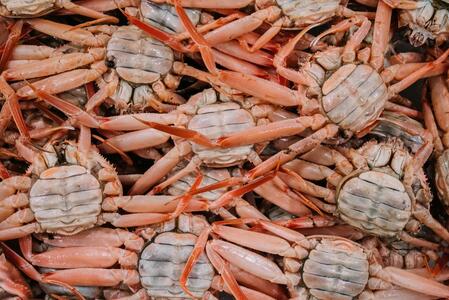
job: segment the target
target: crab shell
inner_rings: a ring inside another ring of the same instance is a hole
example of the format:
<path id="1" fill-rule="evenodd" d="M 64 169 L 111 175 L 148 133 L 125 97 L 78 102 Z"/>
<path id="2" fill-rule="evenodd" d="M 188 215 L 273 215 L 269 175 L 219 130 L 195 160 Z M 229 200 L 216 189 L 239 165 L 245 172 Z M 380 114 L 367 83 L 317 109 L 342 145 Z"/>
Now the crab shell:
<path id="1" fill-rule="evenodd" d="M 344 178 L 337 190 L 337 213 L 339 217 L 349 224 L 366 232 L 381 237 L 394 237 L 404 229 L 412 214 L 412 201 L 401 178 L 403 174 L 404 167 L 410 158 L 408 152 L 400 146 L 403 144 L 385 143 L 369 143 L 362 146 L 363 154 L 367 159 L 370 170 L 357 171 Z"/>
<path id="2" fill-rule="evenodd" d="M 309 293 L 317 299 L 352 299 L 358 295 L 364 290 L 369 278 L 369 264 L 368 257 L 363 248 L 356 244 L 345 239 L 333 238 L 323 238 L 319 241 L 317 241 L 314 247 L 310 252 L 308 257 L 304 262 L 302 273 L 302 280 Z"/>
<path id="3" fill-rule="evenodd" d="M 14 18 L 24 18 L 37 17 L 45 15 L 57 9 L 56 5 L 57 0 L 2 0 L 0 2 L 0 15 L 2 16 Z"/>
<path id="4" fill-rule="evenodd" d="M 173 5 L 152 3 L 151 1 L 141 1 L 140 8 L 140 12 L 143 18 L 144 22 L 154 26 L 166 32 L 171 34 L 184 32 L 185 30 Z M 201 10 L 185 8 L 185 12 L 191 21 L 195 26 L 200 22 Z"/>
<path id="5" fill-rule="evenodd" d="M 333 123 L 345 130 L 355 133 L 363 129 L 375 121 L 380 115 L 388 98 L 388 89 L 380 74 L 369 65 L 365 64 L 345 64 L 341 66 L 341 55 L 338 48 L 330 48 L 329 50 L 315 54 L 316 62 L 308 63 L 305 67 L 310 76 L 315 79 L 317 86 L 312 87 L 311 93 L 316 93 L 320 100 L 322 113 Z M 327 73 L 332 74 L 327 77 Z"/>
<path id="6" fill-rule="evenodd" d="M 228 136 L 233 133 L 245 131 L 247 129 L 255 126 L 255 122 L 253 117 L 249 111 L 241 108 L 239 104 L 232 102 L 216 103 L 218 97 L 216 93 L 213 89 L 209 89 L 202 92 L 201 95 L 205 101 L 204 105 L 201 105 L 188 124 L 188 129 L 196 131 L 202 134 L 211 140 L 217 139 L 223 136 Z M 207 166 L 212 167 L 225 167 L 237 165 L 247 160 L 253 149 L 253 145 L 247 145 L 235 147 L 214 149 L 216 148 L 207 148 L 192 142 L 192 149 Z"/>
<path id="7" fill-rule="evenodd" d="M 142 286 L 146 289 L 147 293 L 150 297 L 183 298 L 189 297 L 181 288 L 179 284 L 179 280 L 184 267 L 192 252 L 197 239 L 197 236 L 207 223 L 202 216 L 182 215 L 175 222 L 171 222 L 162 228 L 157 228 L 158 233 L 142 250 L 138 264 L 139 272 Z M 201 298 L 204 294 L 211 286 L 215 271 L 207 256 L 203 253 L 198 260 L 189 276 L 187 283 L 187 287 L 196 297 Z M 168 232 L 159 232 L 169 230 Z"/>
<path id="8" fill-rule="evenodd" d="M 336 15 L 340 5 L 341 0 L 322 0 L 318 1 L 314 0 L 256 0 L 256 9 L 262 9 L 274 5 L 278 6 L 282 12 L 283 15 L 288 17 L 288 22 L 285 29 L 298 29 L 303 28 L 309 25 L 322 22 L 332 18 Z"/>
<path id="9" fill-rule="evenodd" d="M 64 235 L 72 235 L 95 226 L 100 222 L 101 205 L 104 197 L 109 196 L 120 196 L 122 192 L 122 186 L 114 169 L 98 152 L 91 150 L 85 156 L 78 151 L 75 143 L 67 142 L 65 150 L 66 165 L 55 166 L 38 172 L 29 192 L 29 205 L 42 232 Z"/>

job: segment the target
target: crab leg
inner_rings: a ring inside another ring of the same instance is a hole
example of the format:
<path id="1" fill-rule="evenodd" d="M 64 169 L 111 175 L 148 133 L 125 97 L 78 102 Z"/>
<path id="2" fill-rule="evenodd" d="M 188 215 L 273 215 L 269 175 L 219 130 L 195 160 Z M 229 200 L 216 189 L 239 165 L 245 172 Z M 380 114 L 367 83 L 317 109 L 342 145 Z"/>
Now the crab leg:
<path id="1" fill-rule="evenodd" d="M 62 7 L 67 10 L 77 14 L 95 19 L 99 19 L 97 21 L 101 22 L 118 23 L 119 21 L 117 18 L 104 14 L 99 11 L 86 7 L 76 4 L 71 1 L 68 1 L 62 0 Z"/>
<path id="2" fill-rule="evenodd" d="M 238 282 L 251 289 L 256 290 L 272 297 L 279 300 L 286 300 L 287 298 L 282 288 L 278 285 L 258 277 L 250 273 L 244 271 L 231 264 L 229 267 L 232 273 Z M 206 245 L 206 247 L 211 247 Z"/>
<path id="3" fill-rule="evenodd" d="M 72 293 L 79 299 L 85 299 L 77 290 L 70 285 L 60 281 L 51 279 L 48 279 L 43 276 L 29 263 L 19 255 L 7 246 L 5 243 L 1 242 L 0 245 L 6 257 L 20 270 L 30 278 L 36 281 L 44 283 L 54 284 L 58 285 L 67 289 Z"/>
<path id="4" fill-rule="evenodd" d="M 374 275 L 386 281 L 406 289 L 433 296 L 441 298 L 445 298 L 449 297 L 449 287 L 434 280 L 414 274 L 405 270 L 393 267 L 387 267 L 377 271 L 379 272 Z"/>
<path id="5" fill-rule="evenodd" d="M 0 197 L 2 206 L 5 205 L 9 206 L 8 205 L 8 204 L 4 202 L 9 198 L 6 198 L 12 196 L 18 191 L 28 191 L 31 187 L 31 180 L 29 177 L 25 176 L 15 176 L 6 179 L 1 182 L 0 183 Z"/>
<path id="6" fill-rule="evenodd" d="M 242 293 L 246 298 L 247 299 L 273 300 L 277 299 L 267 295 L 253 289 L 249 289 L 249 288 L 243 286 L 239 286 Z M 212 283 L 211 287 L 216 290 L 223 291 L 227 292 L 225 293 L 233 294 L 223 279 L 218 276 L 215 276 L 212 282 Z M 209 247 L 211 253 L 213 250 Z M 256 279 L 258 277 L 252 276 Z M 219 254 L 214 254 L 217 255 L 219 258 Z M 208 248 L 206 246 L 206 252 Z M 208 255 L 209 259 L 212 254 L 211 254 L 209 257 Z M 234 297 L 237 299 L 236 295 Z"/>
<path id="7" fill-rule="evenodd" d="M 20 210 L 19 210 L 11 215 L 0 223 L 0 230 L 12 228 L 17 227 L 19 227 L 30 222 L 34 221 L 34 213 L 28 208 Z"/>
<path id="8" fill-rule="evenodd" d="M 200 159 L 198 157 L 194 156 L 190 161 L 187 166 L 178 172 L 174 175 L 166 179 L 166 180 L 159 184 L 150 191 L 150 194 L 156 194 L 172 184 L 198 169 L 202 163 Z M 203 191 L 197 191 L 195 194 L 201 193 Z"/>
<path id="9" fill-rule="evenodd" d="M 33 83 L 34 87 L 39 90 L 43 90 L 49 94 L 56 94 L 73 89 L 95 80 L 108 70 L 103 61 L 99 61 L 92 64 L 90 69 L 78 69 L 66 72 L 49 77 Z M 17 95 L 22 98 L 31 99 L 36 97 L 36 95 L 31 87 L 25 86 L 17 90 Z"/>
<path id="10" fill-rule="evenodd" d="M 231 147 L 254 144 L 274 140 L 279 138 L 298 134 L 310 127 L 312 130 L 316 130 L 322 127 L 326 122 L 326 118 L 320 114 L 315 114 L 317 115 L 300 117 L 293 119 L 289 119 L 258 126 L 248 129 L 243 132 L 238 132 L 229 136 L 219 138 L 217 142 L 221 147 Z"/>
<path id="11" fill-rule="evenodd" d="M 383 80 L 387 83 L 396 80 L 401 80 L 405 78 L 418 69 L 428 64 L 424 62 L 419 62 L 417 63 L 410 63 L 398 64 L 390 66 L 386 68 L 381 72 L 381 76 Z M 447 69 L 449 65 L 448 63 L 442 63 L 437 65 L 431 70 L 424 75 L 423 78 L 438 76 L 444 73 Z"/>
<path id="12" fill-rule="evenodd" d="M 256 188 L 255 187 L 254 192 L 261 196 L 268 201 L 278 206 L 284 210 L 294 215 L 299 216 L 303 216 L 311 214 L 310 209 L 306 207 L 303 203 L 299 202 L 284 192 L 272 182 L 268 182 Z"/>
<path id="13" fill-rule="evenodd" d="M 9 262 L 6 259 L 5 255 L 3 253 L 0 257 L 0 287 L 5 290 L 8 294 L 16 295 L 22 299 L 26 300 L 32 298 L 32 292 L 30 288 L 16 268 Z"/>
<path id="14" fill-rule="evenodd" d="M 390 95 L 394 95 L 402 91 L 407 88 L 418 80 L 425 76 L 440 64 L 446 60 L 449 55 L 449 48 L 439 57 L 435 60 L 427 63 L 422 67 L 412 73 L 403 79 L 399 82 L 389 87 L 388 90 Z"/>
<path id="15" fill-rule="evenodd" d="M 182 158 L 191 152 L 191 147 L 189 142 L 181 142 L 181 143 L 172 148 L 169 152 L 156 162 L 136 181 L 132 187 L 129 192 L 130 195 L 135 195 L 142 194 L 170 172 L 179 162 Z"/>
<path id="16" fill-rule="evenodd" d="M 170 137 L 169 135 L 163 132 L 150 128 L 118 135 L 110 138 L 106 140 L 107 143 L 102 145 L 101 149 L 107 153 L 111 153 L 115 152 L 108 144 L 112 145 L 117 148 L 125 152 L 137 150 L 155 146 L 160 145 L 168 141 Z"/>
<path id="17" fill-rule="evenodd" d="M 175 196 L 158 195 L 156 196 L 129 196 L 111 197 L 107 198 L 103 201 L 102 208 L 105 211 L 117 211 L 119 208 L 131 213 L 148 213 L 152 212 L 157 213 L 169 213 L 174 211 L 178 205 L 179 199 Z M 189 212 L 196 211 L 203 211 L 207 210 L 207 204 L 202 199 L 192 198 L 185 209 Z"/>
<path id="18" fill-rule="evenodd" d="M 429 79 L 429 84 L 431 95 L 432 108 L 435 114 L 435 118 L 439 127 L 443 131 L 442 142 L 445 147 L 449 147 L 449 123 L 447 117 L 449 110 L 449 91 L 447 87 L 447 81 L 441 76 Z M 438 139 L 438 133 L 434 136 Z M 429 109 L 430 113 L 432 111 Z"/>
<path id="19" fill-rule="evenodd" d="M 133 131 L 145 129 L 148 129 L 148 126 L 138 120 L 143 120 L 147 122 L 155 122 L 166 125 L 179 123 L 183 124 L 187 123 L 187 116 L 177 111 L 167 113 L 145 113 L 130 115 L 124 115 L 111 117 L 103 119 L 99 127 L 106 130 Z"/>
<path id="20" fill-rule="evenodd" d="M 273 65 L 273 56 L 263 51 L 258 50 L 253 53 L 249 52 L 241 47 L 237 41 L 233 40 L 228 42 L 219 44 L 214 46 L 219 51 L 233 56 L 252 63 L 257 65 L 266 66 L 268 67 Z"/>
<path id="21" fill-rule="evenodd" d="M 214 210 L 219 208 L 225 206 L 231 202 L 234 198 L 243 196 L 245 194 L 253 190 L 257 187 L 271 180 L 275 177 L 275 172 L 266 174 L 260 178 L 253 181 L 239 188 L 229 191 L 225 193 L 216 200 L 209 205 L 209 210 Z"/>
<path id="22" fill-rule="evenodd" d="M 12 117 L 20 133 L 21 137 L 27 138 L 28 140 L 30 139 L 29 132 L 21 111 L 18 99 L 18 95 L 16 93 L 6 81 L 4 77 L 0 75 L 0 90 L 3 95 L 6 99 L 6 103 L 9 105 L 4 105 L 5 109 L 10 111 L 8 112 Z M 6 127 L 9 121 L 5 121 L 5 125 Z M 7 112 L 2 109 L 2 113 Z"/>
<path id="23" fill-rule="evenodd" d="M 77 44 L 88 47 L 102 47 L 106 45 L 110 38 L 111 37 L 105 34 L 101 34 L 95 35 L 88 31 L 84 29 L 78 28 L 68 25 L 54 22 L 49 20 L 38 18 L 28 19 L 25 21 L 34 29 L 38 31 L 46 34 L 52 36 Z"/>
<path id="24" fill-rule="evenodd" d="M 0 241 L 4 241 L 11 240 L 23 237 L 29 235 L 38 231 L 39 227 L 40 226 L 36 223 L 29 223 L 29 224 L 18 227 L 9 228 L 0 230 Z"/>
<path id="25" fill-rule="evenodd" d="M 12 80 L 12 81 L 28 79 L 40 77 L 45 77 L 81 67 L 90 64 L 103 58 L 106 50 L 99 48 L 91 48 L 88 53 L 70 53 L 41 60 L 5 70 L 3 74 L 6 80 Z"/>
<path id="26" fill-rule="evenodd" d="M 311 150 L 321 143 L 325 139 L 332 137 L 336 135 L 338 131 L 338 126 L 333 124 L 329 124 L 324 127 L 318 130 L 309 136 L 289 146 L 287 150 L 283 150 L 274 155 L 251 170 L 245 175 L 249 178 L 254 178 L 266 173 L 275 168 L 279 164 L 283 164 L 293 159 L 298 155 L 302 154 Z"/>
<path id="27" fill-rule="evenodd" d="M 160 131 L 186 139 L 190 140 L 193 142 L 206 147 L 214 147 L 217 145 L 205 136 L 198 132 L 190 129 L 174 127 L 161 124 L 154 122 L 149 122 L 144 120 L 136 119 L 143 123 L 149 127 L 153 128 Z"/>
<path id="28" fill-rule="evenodd" d="M 370 64 L 375 70 L 379 70 L 383 66 L 384 62 L 384 56 L 387 49 L 388 44 L 390 35 L 390 29 L 392 13 L 392 8 L 387 5 L 384 1 L 380 0 L 378 2 L 375 20 L 373 36 L 373 40 L 371 49 L 371 53 Z"/>
<path id="29" fill-rule="evenodd" d="M 210 245 L 214 251 L 218 253 L 221 257 L 243 270 L 271 282 L 281 284 L 288 284 L 288 279 L 274 262 L 263 256 L 255 253 L 244 248 L 221 240 L 211 240 Z M 264 244 L 263 239 L 258 243 Z"/>
<path id="30" fill-rule="evenodd" d="M 82 246 L 86 247 L 95 244 L 100 244 L 106 247 L 119 247 L 123 245 L 129 250 L 140 251 L 144 244 L 143 239 L 131 232 L 121 229 L 115 229 L 99 227 L 84 231 L 72 236 L 66 236 L 56 235 L 51 238 L 43 238 L 43 240 L 46 244 L 57 247 L 77 247 Z"/>
<path id="31" fill-rule="evenodd" d="M 66 283 L 67 284 L 75 286 L 95 286 L 110 287 L 118 285 L 122 283 L 131 286 L 139 284 L 140 281 L 138 272 L 136 270 L 114 269 L 90 268 L 81 268 L 77 269 L 60 270 L 42 275 L 45 280 L 53 280 Z"/>
<path id="32" fill-rule="evenodd" d="M 23 20 L 20 19 L 16 21 L 12 27 L 7 40 L 4 47 L 0 60 L 0 71 L 3 71 L 7 63 L 10 59 L 13 51 L 13 49 L 19 41 L 21 36 L 23 25 Z"/>
<path id="33" fill-rule="evenodd" d="M 295 159 L 285 164 L 285 168 L 290 170 L 296 173 L 303 178 L 307 180 L 319 181 L 324 179 L 328 181 L 331 185 L 337 186 L 340 182 L 343 177 L 339 174 L 333 170 L 325 166 L 313 163 L 300 159 Z"/>
<path id="34" fill-rule="evenodd" d="M 37 97 L 54 106 L 64 112 L 65 114 L 81 123 L 82 125 L 93 128 L 99 128 L 99 123 L 94 117 L 70 102 L 65 101 L 53 95 L 51 95 L 43 90 L 37 89 L 33 84 L 29 84 L 29 86 Z"/>
<path id="35" fill-rule="evenodd" d="M 131 251 L 113 247 L 106 247 L 84 246 L 58 248 L 50 249 L 42 253 L 36 254 L 32 254 L 32 239 L 30 235 L 19 240 L 21 250 L 26 259 L 34 265 L 42 267 L 59 269 L 62 268 L 85 268 L 89 267 L 104 268 L 111 267 L 118 263 L 122 266 L 135 268 L 137 264 L 137 257 L 136 253 Z"/>
<path id="36" fill-rule="evenodd" d="M 208 257 L 214 267 L 218 272 L 221 276 L 221 278 L 225 283 L 228 289 L 235 298 L 239 300 L 244 300 L 248 299 L 237 282 L 230 269 L 228 264 L 211 248 L 208 242 L 205 249 Z M 187 282 L 187 277 L 181 277 L 180 281 L 185 286 Z"/>
<path id="37" fill-rule="evenodd" d="M 172 0 L 153 0 L 153 2 L 158 3 L 165 3 L 173 5 L 176 3 L 184 7 L 194 8 L 209 9 L 233 9 L 242 8 L 247 6 L 251 4 L 254 0 L 231 0 L 220 2 L 221 1 L 199 0 L 178 0 L 180 1 Z"/>
<path id="38" fill-rule="evenodd" d="M 118 7 L 122 8 L 127 7 L 139 7 L 140 1 L 138 0 L 81 0 L 76 2 L 77 5 L 95 11 L 100 12 L 111 11 L 117 9 Z M 58 11 L 58 14 L 73 14 L 74 12 L 72 10 L 62 9 Z"/>

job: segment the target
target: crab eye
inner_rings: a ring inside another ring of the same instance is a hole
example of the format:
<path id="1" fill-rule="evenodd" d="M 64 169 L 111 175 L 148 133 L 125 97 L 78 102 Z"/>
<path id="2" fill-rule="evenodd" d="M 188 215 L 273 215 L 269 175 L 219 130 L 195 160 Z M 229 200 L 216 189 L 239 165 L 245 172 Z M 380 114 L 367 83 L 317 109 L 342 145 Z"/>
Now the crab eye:
<path id="1" fill-rule="evenodd" d="M 106 62 L 106 66 L 109 68 L 114 68 L 115 66 L 115 62 L 112 60 L 107 60 Z"/>

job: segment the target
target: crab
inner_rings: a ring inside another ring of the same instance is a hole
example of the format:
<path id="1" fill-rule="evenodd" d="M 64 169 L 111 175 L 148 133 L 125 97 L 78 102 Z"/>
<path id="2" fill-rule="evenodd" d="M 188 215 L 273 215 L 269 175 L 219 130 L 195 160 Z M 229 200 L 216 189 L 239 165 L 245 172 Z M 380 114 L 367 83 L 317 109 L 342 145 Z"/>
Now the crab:
<path id="1" fill-rule="evenodd" d="M 449 207 L 449 179 L 448 181 L 449 168 L 448 164 L 449 160 L 449 137 L 448 132 L 447 117 L 449 101 L 449 89 L 446 80 L 442 75 L 429 79 L 428 83 L 430 90 L 430 96 L 431 104 L 427 100 L 427 94 L 423 99 L 423 105 L 424 117 L 426 128 L 430 130 L 432 134 L 435 147 L 435 154 L 436 158 L 435 167 L 435 181 L 438 194 L 440 200 L 446 208 Z"/>
<path id="2" fill-rule="evenodd" d="M 8 261 L 3 252 L 0 256 L 0 273 L 1 275 L 0 294 L 2 298 L 10 298 L 17 297 L 21 299 L 27 300 L 32 298 L 32 290 L 28 284 L 17 269 L 12 263 Z"/>
<path id="3" fill-rule="evenodd" d="M 184 269 L 183 278 L 187 276 L 204 248 L 209 253 L 213 252 L 230 264 L 265 280 L 287 286 L 291 297 L 302 298 L 312 296 L 318 299 L 351 299 L 357 297 L 372 299 L 386 295 L 391 292 L 397 296 L 406 295 L 413 295 L 420 296 L 427 294 L 436 297 L 445 297 L 449 292 L 448 287 L 434 280 L 393 266 L 382 267 L 371 254 L 369 250 L 354 242 L 341 237 L 329 236 L 312 236 L 306 237 L 300 233 L 268 221 L 253 219 L 239 219 L 228 221 L 217 221 L 203 231 L 198 239 L 192 256 Z M 253 224 L 258 226 L 267 233 L 233 227 L 228 225 L 240 225 L 243 224 Z M 273 261 L 262 255 L 265 253 L 280 256 L 282 260 L 283 270 Z M 208 242 L 209 233 L 214 233 L 214 238 Z M 187 290 L 184 283 L 183 288 Z"/>
<path id="4" fill-rule="evenodd" d="M 423 65 L 417 70 L 411 71 L 406 63 L 394 69 L 397 73 L 403 68 L 408 70 L 408 75 L 399 82 L 388 87 L 376 69 L 367 63 L 366 53 L 369 48 L 360 51 L 360 63 L 356 62 L 357 50 L 371 27 L 371 22 L 363 16 L 356 16 L 341 22 L 317 36 L 316 41 L 331 33 L 347 30 L 355 24 L 359 26 L 358 30 L 350 37 L 345 47 L 333 47 L 314 54 L 310 63 L 306 63 L 298 72 L 284 67 L 285 60 L 296 44 L 312 26 L 307 27 L 281 49 L 275 57 L 274 64 L 278 73 L 282 76 L 298 84 L 298 91 L 294 91 L 289 88 L 267 80 L 253 76 L 230 71 L 223 71 L 216 69 L 207 41 L 198 33 L 180 6 L 175 3 L 182 22 L 194 40 L 200 47 L 205 64 L 212 74 L 204 77 L 265 101 L 269 103 L 286 106 L 298 106 L 302 115 L 322 114 L 326 121 L 322 126 L 315 126 L 313 134 L 271 157 L 247 173 L 247 177 L 254 178 L 275 168 L 278 163 L 282 164 L 311 149 L 326 139 L 335 137 L 339 129 L 345 130 L 348 135 L 364 134 L 377 119 L 386 106 L 387 100 L 419 79 L 428 75 L 431 70 L 443 63 L 449 54 L 448 50 L 436 60 Z M 258 126 L 220 138 L 217 144 L 221 147 L 233 147 L 268 141 L 272 139 L 263 133 L 275 128 L 279 131 L 275 138 L 291 135 L 280 130 L 288 130 L 283 128 L 285 120 Z M 383 32 L 376 40 L 382 40 L 387 33 Z M 357 109 L 349 110 L 345 106 L 350 104 Z M 378 53 L 373 49 L 370 57 L 375 57 Z M 300 122 L 304 115 L 296 119 Z M 423 145 L 428 149 L 431 145 Z"/>

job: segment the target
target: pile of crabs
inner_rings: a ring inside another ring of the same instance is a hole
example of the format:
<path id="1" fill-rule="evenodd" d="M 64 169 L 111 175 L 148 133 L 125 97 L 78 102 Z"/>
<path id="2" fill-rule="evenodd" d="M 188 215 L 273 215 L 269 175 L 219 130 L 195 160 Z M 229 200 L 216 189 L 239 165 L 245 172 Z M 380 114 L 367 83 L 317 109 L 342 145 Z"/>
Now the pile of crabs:
<path id="1" fill-rule="evenodd" d="M 449 42 L 449 0 L 0 0 L 0 106 L 0 299 L 271 299 L 449 299 Z"/>

